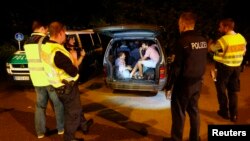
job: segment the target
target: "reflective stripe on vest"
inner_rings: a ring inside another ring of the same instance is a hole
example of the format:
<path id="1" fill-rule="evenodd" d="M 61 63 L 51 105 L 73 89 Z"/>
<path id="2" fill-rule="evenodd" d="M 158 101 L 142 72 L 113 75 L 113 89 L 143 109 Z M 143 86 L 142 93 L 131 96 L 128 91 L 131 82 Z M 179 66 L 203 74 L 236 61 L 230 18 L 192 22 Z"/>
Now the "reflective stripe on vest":
<path id="1" fill-rule="evenodd" d="M 69 76 L 64 70 L 57 68 L 54 62 L 54 58 L 57 51 L 59 51 L 69 58 L 72 62 L 73 62 L 70 56 L 70 53 L 61 45 L 57 43 L 50 43 L 48 42 L 42 50 L 42 60 L 44 64 L 45 68 L 45 72 L 46 72 L 48 77 L 48 81 L 49 81 L 51 85 L 57 88 L 64 85 L 62 82 L 62 80 L 73 81 L 71 80 L 75 81 L 77 80 L 79 76 L 78 74 L 74 77 Z"/>
<path id="2" fill-rule="evenodd" d="M 44 67 L 40 64 L 42 63 L 41 59 L 27 59 L 30 64 L 29 66 L 29 70 L 34 71 L 44 71 Z"/>
<path id="3" fill-rule="evenodd" d="M 235 35 L 225 35 L 221 37 L 218 41 L 219 42 L 221 46 L 223 51 L 222 53 L 218 53 L 214 55 L 213 59 L 218 62 L 220 62 L 228 66 L 240 66 L 242 62 L 246 47 L 246 41 L 244 37 L 242 35 L 238 34 L 233 34 Z"/>
<path id="4" fill-rule="evenodd" d="M 42 61 L 39 59 L 28 59 L 27 58 L 28 62 L 33 63 L 40 63 Z"/>

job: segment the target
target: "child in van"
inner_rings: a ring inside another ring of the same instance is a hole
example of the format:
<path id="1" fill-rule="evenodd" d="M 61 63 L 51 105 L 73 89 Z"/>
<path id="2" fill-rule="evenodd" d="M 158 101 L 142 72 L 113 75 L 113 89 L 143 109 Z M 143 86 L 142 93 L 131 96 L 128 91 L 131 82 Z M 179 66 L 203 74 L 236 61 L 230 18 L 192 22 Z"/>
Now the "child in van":
<path id="1" fill-rule="evenodd" d="M 132 69 L 130 65 L 126 65 L 126 61 L 125 60 L 126 56 L 124 52 L 119 52 L 118 57 L 115 61 L 116 71 L 116 77 L 120 79 L 123 79 L 130 78 L 130 72 Z"/>

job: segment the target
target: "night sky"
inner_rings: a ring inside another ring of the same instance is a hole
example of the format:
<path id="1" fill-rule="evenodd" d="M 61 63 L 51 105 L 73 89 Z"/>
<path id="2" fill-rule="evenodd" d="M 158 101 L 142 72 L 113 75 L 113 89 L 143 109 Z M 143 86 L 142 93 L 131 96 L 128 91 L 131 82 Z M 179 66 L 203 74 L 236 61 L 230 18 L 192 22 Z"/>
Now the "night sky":
<path id="1" fill-rule="evenodd" d="M 32 32 L 31 27 L 32 20 L 37 18 L 44 19 L 48 21 L 57 20 L 62 21 L 68 25 L 87 26 L 92 16 L 101 17 L 107 17 L 111 15 L 106 11 L 110 11 L 115 13 L 118 8 L 114 6 L 118 0 L 87 0 L 82 1 L 76 0 L 66 0 L 62 1 L 52 0 L 44 0 L 42 1 L 33 1 L 29 2 L 23 1 L 7 1 L 2 4 L 0 9 L 1 25 L 0 30 L 2 34 L 0 34 L 0 42 L 13 37 L 15 32 L 22 32 L 25 34 Z M 241 30 L 249 29 L 250 21 L 250 16 L 249 12 L 250 6 L 246 4 L 248 2 L 240 2 L 240 0 L 235 1 L 231 0 L 211 0 L 214 5 L 218 4 L 222 1 L 226 4 L 222 7 L 224 11 L 223 15 L 218 16 L 225 17 L 233 17 L 236 21 L 236 25 L 240 25 Z M 174 3 L 172 7 L 176 6 L 180 7 L 184 2 L 191 1 L 191 4 L 195 5 L 201 1 L 206 1 L 204 0 L 168 0 L 169 2 Z M 155 9 L 160 9 L 161 3 L 165 0 L 157 0 L 153 1 L 143 0 L 135 0 L 142 3 L 151 2 Z M 140 9 L 142 5 L 138 4 L 133 7 Z M 118 9 L 122 14 L 122 10 L 128 10 L 126 9 Z M 148 9 L 141 9 L 142 13 L 143 12 Z M 212 12 L 208 14 L 214 15 L 215 13 Z M 127 2 L 131 2 L 133 0 L 126 0 Z M 110 1 L 114 2 L 110 4 Z M 105 4 L 109 2 L 109 5 Z"/>

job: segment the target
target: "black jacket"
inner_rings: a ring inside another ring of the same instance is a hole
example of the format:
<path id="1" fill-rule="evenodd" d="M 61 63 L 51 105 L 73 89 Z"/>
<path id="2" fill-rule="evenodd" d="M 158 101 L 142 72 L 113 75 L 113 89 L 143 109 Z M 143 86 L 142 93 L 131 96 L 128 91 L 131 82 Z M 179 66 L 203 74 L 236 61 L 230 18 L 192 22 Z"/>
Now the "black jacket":
<path id="1" fill-rule="evenodd" d="M 172 77 L 172 81 L 167 84 L 169 86 L 175 85 L 179 85 L 181 87 L 188 87 L 199 81 L 201 81 L 204 73 L 205 73 L 205 68 L 207 60 L 207 42 L 205 38 L 195 31 L 191 30 L 192 31 L 187 31 L 182 33 L 174 48 L 172 53 L 175 55 L 175 58 L 171 68 L 172 74 L 171 79 Z"/>

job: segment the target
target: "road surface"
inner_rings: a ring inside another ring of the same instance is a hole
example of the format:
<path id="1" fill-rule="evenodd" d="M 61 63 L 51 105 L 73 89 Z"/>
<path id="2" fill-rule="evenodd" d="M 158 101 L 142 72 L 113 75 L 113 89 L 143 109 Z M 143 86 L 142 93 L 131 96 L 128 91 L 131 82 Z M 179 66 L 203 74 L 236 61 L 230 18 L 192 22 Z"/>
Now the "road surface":
<path id="1" fill-rule="evenodd" d="M 156 94 L 147 92 L 121 91 L 114 91 L 108 88 L 104 84 L 101 76 L 93 79 L 79 86 L 81 93 L 81 99 L 86 118 L 94 118 L 94 124 L 91 128 L 89 134 L 85 135 L 78 131 L 76 134 L 77 137 L 83 137 L 87 141 L 160 141 L 165 137 L 170 137 L 171 121 L 170 100 L 166 98 L 165 94 L 162 90 Z M 26 141 L 62 141 L 62 136 L 55 134 L 41 139 L 37 139 L 34 128 L 35 93 L 33 87 L 17 87 L 5 82 L 1 82 L 0 91 L 0 141 L 15 141 L 19 140 Z M 239 119 L 237 123 L 233 123 L 228 120 L 224 120 L 216 114 L 218 106 L 214 84 L 210 76 L 209 72 L 213 65 L 208 64 L 206 73 L 204 77 L 204 82 L 199 103 L 201 119 L 201 131 L 200 133 L 202 141 L 207 141 L 208 131 L 208 124 L 250 124 L 250 104 L 249 86 L 250 82 L 250 67 L 248 66 L 241 74 L 241 91 L 239 95 Z M 55 116 L 53 110 L 49 104 L 46 112 L 47 114 L 47 127 L 51 129 L 55 129 Z M 189 120 L 187 115 L 184 132 L 184 140 L 188 140 L 189 128 Z"/>

